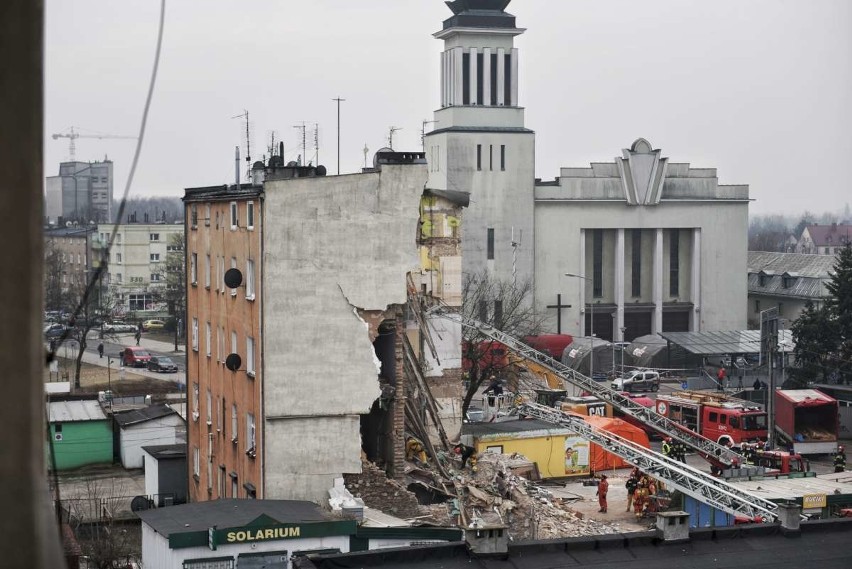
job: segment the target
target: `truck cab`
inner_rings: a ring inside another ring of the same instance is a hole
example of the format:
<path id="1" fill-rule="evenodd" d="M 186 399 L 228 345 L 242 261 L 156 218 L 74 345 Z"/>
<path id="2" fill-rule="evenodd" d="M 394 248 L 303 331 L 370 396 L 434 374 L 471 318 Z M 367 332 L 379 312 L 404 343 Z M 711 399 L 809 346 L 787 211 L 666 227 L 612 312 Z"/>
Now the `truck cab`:
<path id="1" fill-rule="evenodd" d="M 659 395 L 656 400 L 656 409 L 658 413 L 722 445 L 736 445 L 746 442 L 754 442 L 767 439 L 767 414 L 755 404 L 733 397 L 707 392 L 682 390 L 665 395 Z"/>
<path id="2" fill-rule="evenodd" d="M 809 463 L 799 454 L 791 453 L 784 451 L 764 451 L 758 450 L 752 462 L 757 466 L 765 467 L 767 475 L 776 474 L 786 474 L 803 473 L 809 471 Z"/>

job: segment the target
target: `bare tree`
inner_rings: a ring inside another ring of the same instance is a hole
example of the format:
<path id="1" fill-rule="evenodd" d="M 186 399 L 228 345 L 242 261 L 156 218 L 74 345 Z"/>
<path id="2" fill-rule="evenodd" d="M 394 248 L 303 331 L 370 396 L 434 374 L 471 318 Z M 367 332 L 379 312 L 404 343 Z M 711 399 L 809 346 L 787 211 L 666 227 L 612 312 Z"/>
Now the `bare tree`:
<path id="1" fill-rule="evenodd" d="M 499 280 L 486 273 L 466 276 L 463 287 L 463 314 L 467 317 L 486 323 L 507 334 L 520 339 L 540 332 L 544 318 L 535 311 L 532 300 L 533 286 L 530 280 L 522 280 L 515 283 Z M 462 341 L 463 357 L 468 368 L 468 387 L 463 401 L 462 414 L 464 416 L 474 396 L 484 380 L 501 372 L 508 364 L 506 347 L 474 329 L 463 326 Z"/>
<path id="2" fill-rule="evenodd" d="M 45 239 L 45 268 L 44 281 L 45 307 L 50 310 L 58 310 L 66 308 L 66 295 L 63 289 L 62 276 L 66 269 L 66 264 L 63 259 L 63 255 L 52 239 Z"/>

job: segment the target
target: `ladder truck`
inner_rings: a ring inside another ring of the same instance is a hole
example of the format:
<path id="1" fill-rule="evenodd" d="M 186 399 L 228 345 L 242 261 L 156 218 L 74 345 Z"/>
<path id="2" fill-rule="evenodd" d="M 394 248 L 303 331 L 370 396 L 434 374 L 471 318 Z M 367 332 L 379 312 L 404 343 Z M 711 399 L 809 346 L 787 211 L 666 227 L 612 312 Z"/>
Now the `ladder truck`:
<path id="1" fill-rule="evenodd" d="M 716 468 L 723 470 L 747 464 L 744 457 L 731 448 L 721 445 L 698 434 L 645 406 L 625 395 L 595 381 L 547 355 L 536 350 L 519 340 L 494 328 L 490 325 L 449 310 L 442 306 L 435 306 L 432 311 L 465 327 L 473 329 L 485 336 L 504 345 L 509 350 L 518 356 L 549 370 L 563 380 L 582 389 L 618 409 L 626 415 L 666 436 L 683 443 L 706 459 Z"/>
<path id="2" fill-rule="evenodd" d="M 650 450 L 610 432 L 597 428 L 583 420 L 581 416 L 565 414 L 559 410 L 535 403 L 521 402 L 517 408 L 519 416 L 533 418 L 569 429 L 658 479 L 677 490 L 715 508 L 735 516 L 743 516 L 753 521 L 774 522 L 778 520 L 778 504 L 747 492 L 738 487 L 685 464 Z"/>

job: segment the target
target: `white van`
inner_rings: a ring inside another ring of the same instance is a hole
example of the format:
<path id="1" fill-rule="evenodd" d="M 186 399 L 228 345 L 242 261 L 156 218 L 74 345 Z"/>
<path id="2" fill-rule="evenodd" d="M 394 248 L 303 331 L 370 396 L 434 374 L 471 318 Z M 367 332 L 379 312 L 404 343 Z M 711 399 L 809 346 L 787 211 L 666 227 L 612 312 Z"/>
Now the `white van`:
<path id="1" fill-rule="evenodd" d="M 613 390 L 630 392 L 635 391 L 658 391 L 660 383 L 660 376 L 658 372 L 650 370 L 634 370 L 626 375 L 624 378 L 617 378 L 612 382 L 611 387 Z"/>

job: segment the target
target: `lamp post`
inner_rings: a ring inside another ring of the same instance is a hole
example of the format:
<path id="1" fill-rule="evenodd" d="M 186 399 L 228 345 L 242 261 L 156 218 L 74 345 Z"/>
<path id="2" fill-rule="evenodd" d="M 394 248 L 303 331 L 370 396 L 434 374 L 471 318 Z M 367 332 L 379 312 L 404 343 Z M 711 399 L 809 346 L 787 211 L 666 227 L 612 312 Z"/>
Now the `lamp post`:
<path id="1" fill-rule="evenodd" d="M 621 339 L 622 343 L 621 348 L 621 377 L 624 377 L 624 353 L 625 345 L 624 347 L 625 338 L 624 340 L 627 329 L 626 327 L 620 327 L 621 335 Z"/>
<path id="2" fill-rule="evenodd" d="M 594 303 L 589 303 L 591 312 L 590 313 L 590 336 L 591 340 L 590 361 L 590 377 L 594 382 Z M 570 273 L 564 273 L 564 276 L 582 279 L 584 281 L 591 280 L 582 275 Z"/>

